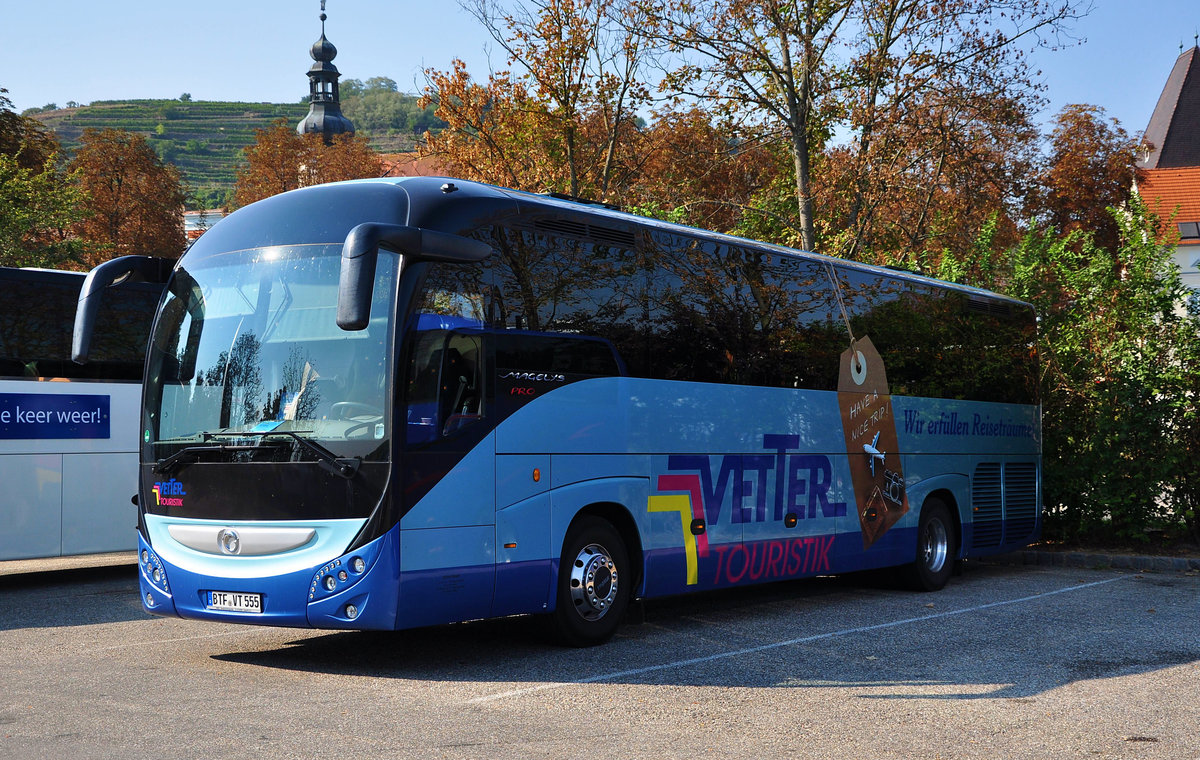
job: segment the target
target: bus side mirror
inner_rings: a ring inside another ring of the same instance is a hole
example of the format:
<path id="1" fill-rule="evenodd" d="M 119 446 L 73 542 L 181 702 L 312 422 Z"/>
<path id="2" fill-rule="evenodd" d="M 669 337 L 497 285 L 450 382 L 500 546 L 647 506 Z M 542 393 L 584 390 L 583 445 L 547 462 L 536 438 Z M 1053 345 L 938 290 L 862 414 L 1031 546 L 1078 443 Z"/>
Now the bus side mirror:
<path id="1" fill-rule="evenodd" d="M 348 331 L 365 329 L 369 322 L 373 285 L 379 249 L 381 245 L 397 251 L 406 259 L 469 263 L 483 261 L 491 252 L 491 247 L 480 241 L 439 231 L 400 225 L 372 223 L 364 223 L 353 228 L 346 237 L 342 252 L 336 322 L 341 329 Z"/>
<path id="2" fill-rule="evenodd" d="M 72 361 L 81 365 L 87 363 L 91 340 L 99 313 L 103 291 L 110 286 L 124 281 L 166 283 L 175 264 L 174 260 L 145 256 L 124 256 L 100 264 L 88 273 L 79 295 L 72 337 Z"/>

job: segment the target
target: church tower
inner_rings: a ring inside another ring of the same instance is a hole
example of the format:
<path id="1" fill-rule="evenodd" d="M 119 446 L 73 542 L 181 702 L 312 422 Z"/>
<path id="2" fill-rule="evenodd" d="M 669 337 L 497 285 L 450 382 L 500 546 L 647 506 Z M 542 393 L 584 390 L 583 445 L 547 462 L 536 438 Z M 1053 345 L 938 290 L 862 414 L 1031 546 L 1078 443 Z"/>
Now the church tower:
<path id="1" fill-rule="evenodd" d="M 334 135 L 346 133 L 355 134 L 354 125 L 341 113 L 338 81 L 340 74 L 332 62 L 337 53 L 335 46 L 326 39 L 324 26 L 326 19 L 325 0 L 321 0 L 321 14 L 322 30 L 320 39 L 311 47 L 310 54 L 314 62 L 307 74 L 310 80 L 310 110 L 297 126 L 298 134 L 315 133 L 321 134 L 325 143 L 330 145 Z"/>
<path id="2" fill-rule="evenodd" d="M 1180 53 L 1168 78 L 1145 132 L 1145 140 L 1153 145 L 1153 149 L 1142 157 L 1138 167 L 1145 169 L 1162 169 L 1200 166 L 1200 43 L 1191 49 Z"/>

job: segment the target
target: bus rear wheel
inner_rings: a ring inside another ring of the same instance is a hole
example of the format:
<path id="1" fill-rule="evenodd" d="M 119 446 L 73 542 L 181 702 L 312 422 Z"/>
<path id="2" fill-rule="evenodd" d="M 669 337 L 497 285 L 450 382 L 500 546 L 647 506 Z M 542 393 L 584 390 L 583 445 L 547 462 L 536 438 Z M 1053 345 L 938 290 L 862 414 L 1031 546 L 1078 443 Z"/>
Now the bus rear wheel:
<path id="1" fill-rule="evenodd" d="M 612 637 L 620 623 L 628 605 L 631 575 L 625 546 L 615 528 L 605 520 L 592 516 L 582 516 L 573 523 L 566 536 L 558 574 L 556 610 L 553 615 L 554 628 L 560 641 L 570 646 L 581 647 L 600 644 Z"/>
<path id="2" fill-rule="evenodd" d="M 930 499 L 923 506 L 918 523 L 917 548 L 915 560 L 906 570 L 907 585 L 917 591 L 937 591 L 944 587 L 952 574 L 957 546 L 955 525 L 948 507 L 940 500 Z"/>

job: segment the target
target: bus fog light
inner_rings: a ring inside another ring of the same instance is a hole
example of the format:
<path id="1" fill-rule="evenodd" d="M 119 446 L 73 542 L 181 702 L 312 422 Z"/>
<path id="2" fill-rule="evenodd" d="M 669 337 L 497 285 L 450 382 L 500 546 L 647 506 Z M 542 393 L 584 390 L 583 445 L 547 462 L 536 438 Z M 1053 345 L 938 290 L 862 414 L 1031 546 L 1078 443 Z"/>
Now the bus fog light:
<path id="1" fill-rule="evenodd" d="M 147 592 L 145 599 L 147 607 L 154 607 L 155 605 L 154 599 L 151 593 Z"/>
<path id="2" fill-rule="evenodd" d="M 335 590 L 336 586 L 336 579 L 331 575 L 327 575 L 324 579 L 324 584 L 325 588 L 329 591 Z"/>
<path id="3" fill-rule="evenodd" d="M 351 561 L 351 568 L 356 574 L 360 574 L 364 572 L 366 567 L 366 563 L 364 559 L 360 557 L 354 557 Z"/>
<path id="4" fill-rule="evenodd" d="M 358 616 L 359 612 L 356 606 L 352 604 L 347 604 L 344 611 L 346 619 L 354 620 Z"/>

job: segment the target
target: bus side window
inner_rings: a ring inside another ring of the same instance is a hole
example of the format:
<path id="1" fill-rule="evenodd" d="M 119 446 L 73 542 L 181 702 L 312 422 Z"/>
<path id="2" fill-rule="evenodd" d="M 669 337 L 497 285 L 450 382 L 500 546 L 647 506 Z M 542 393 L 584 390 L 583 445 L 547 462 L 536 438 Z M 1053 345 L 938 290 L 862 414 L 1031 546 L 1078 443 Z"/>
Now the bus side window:
<path id="1" fill-rule="evenodd" d="M 436 438 L 435 427 L 437 412 L 437 394 L 442 356 L 440 345 L 445 334 L 439 331 L 412 333 L 415 343 L 408 371 L 407 394 L 407 441 L 411 444 L 428 442 Z"/>
<path id="2" fill-rule="evenodd" d="M 407 403 L 408 443 L 423 443 L 457 432 L 478 421 L 483 416 L 482 353 L 480 336 L 443 331 L 415 333 L 418 338 L 410 368 Z"/>
<path id="3" fill-rule="evenodd" d="M 479 336 L 452 334 L 447 342 L 442 373 L 442 382 L 439 391 L 439 419 L 444 420 L 442 424 L 442 435 L 448 435 L 471 425 L 482 418 L 482 396 L 481 363 L 482 355 Z"/>

